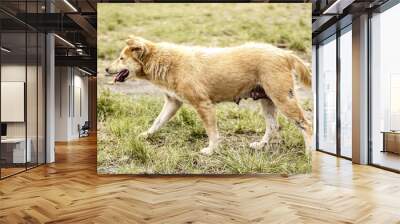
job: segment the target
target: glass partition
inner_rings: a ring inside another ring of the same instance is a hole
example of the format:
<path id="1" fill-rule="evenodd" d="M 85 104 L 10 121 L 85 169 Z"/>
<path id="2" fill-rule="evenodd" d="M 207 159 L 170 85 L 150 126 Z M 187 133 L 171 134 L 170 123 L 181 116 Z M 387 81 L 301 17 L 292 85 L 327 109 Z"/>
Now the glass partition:
<path id="1" fill-rule="evenodd" d="M 318 127 L 318 149 L 324 151 L 331 153 L 336 153 L 336 82 L 336 34 L 319 45 L 318 50 L 318 95 L 317 93 L 318 101 L 318 119 L 317 123 Z"/>
<path id="2" fill-rule="evenodd" d="M 45 35 L 39 31 L 15 18 L 11 15 L 0 11 L 0 84 L 0 113 L 1 133 L 0 156 L 0 177 L 1 179 L 39 165 L 45 163 L 45 95 L 46 91 L 45 84 L 45 64 L 46 57 L 45 46 L 46 42 Z M 44 1 L 20 1 L 6 2 L 0 1 L 0 7 L 10 9 L 14 9 L 16 13 L 23 16 L 25 12 L 32 13 L 41 13 L 43 10 Z"/>
<path id="3" fill-rule="evenodd" d="M 45 48 L 46 41 L 44 33 L 38 33 L 38 61 L 37 68 L 38 72 L 37 77 L 37 104 L 38 102 L 37 109 L 37 127 L 38 131 L 37 136 L 37 161 L 39 165 L 45 163 L 46 158 L 46 154 L 45 147 L 46 149 L 45 140 L 45 123 L 46 125 L 45 116 L 46 112 L 45 108 L 46 90 L 45 91 L 46 86 L 45 81 L 46 81 L 45 76 L 46 55 Z"/>
<path id="4" fill-rule="evenodd" d="M 26 109 L 26 81 L 27 69 L 26 62 L 27 58 L 26 37 L 26 32 L 10 32 L 1 34 L 1 85 L 1 104 L 0 108 L 1 112 L 2 138 L 1 140 L 2 178 L 26 170 L 26 163 L 31 161 L 31 151 L 27 142 Z"/>
<path id="5" fill-rule="evenodd" d="M 27 60 L 27 89 L 26 100 L 27 108 L 26 106 L 27 116 L 27 150 L 30 151 L 30 159 L 27 164 L 27 168 L 33 167 L 37 165 L 38 151 L 38 141 L 37 137 L 38 131 L 38 93 L 38 65 L 37 67 L 38 59 L 38 50 L 37 48 L 38 36 L 36 32 L 27 32 L 27 51 L 28 55 Z"/>

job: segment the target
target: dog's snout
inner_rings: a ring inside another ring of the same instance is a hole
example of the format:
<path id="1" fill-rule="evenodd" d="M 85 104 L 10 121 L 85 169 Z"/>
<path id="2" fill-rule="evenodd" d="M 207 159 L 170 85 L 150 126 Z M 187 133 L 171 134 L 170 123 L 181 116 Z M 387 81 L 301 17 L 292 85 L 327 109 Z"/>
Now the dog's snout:
<path id="1" fill-rule="evenodd" d="M 107 68 L 105 69 L 106 73 L 109 73 L 109 68 Z"/>

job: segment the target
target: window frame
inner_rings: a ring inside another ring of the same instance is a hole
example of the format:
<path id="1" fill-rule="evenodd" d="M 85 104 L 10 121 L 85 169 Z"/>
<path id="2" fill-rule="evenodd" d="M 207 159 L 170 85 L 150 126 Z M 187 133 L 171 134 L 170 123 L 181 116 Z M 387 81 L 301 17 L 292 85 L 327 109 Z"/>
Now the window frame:
<path id="1" fill-rule="evenodd" d="M 343 22 L 345 25 L 339 28 L 336 24 L 332 25 L 337 27 L 336 32 L 319 41 L 316 45 L 316 72 L 315 70 L 316 78 L 316 103 L 316 107 L 314 115 L 316 118 L 316 151 L 322 152 L 331 155 L 348 160 L 352 160 L 353 158 L 342 155 L 341 144 L 341 126 L 340 109 L 341 99 L 340 95 L 341 73 L 341 66 L 340 62 L 341 58 L 340 51 L 340 41 L 341 36 L 348 32 L 352 32 L 352 29 L 349 29 L 350 25 L 351 27 L 353 23 L 348 21 L 350 17 L 344 17 L 343 19 L 338 21 L 338 23 Z M 318 93 L 320 86 L 319 62 L 320 58 L 319 53 L 319 48 L 321 43 L 325 42 L 335 35 L 336 35 L 334 39 L 329 41 L 336 41 L 336 77 L 336 149 L 335 153 L 330 152 L 321 148 L 319 142 L 320 141 L 319 137 L 319 116 L 320 104 L 319 100 Z"/>

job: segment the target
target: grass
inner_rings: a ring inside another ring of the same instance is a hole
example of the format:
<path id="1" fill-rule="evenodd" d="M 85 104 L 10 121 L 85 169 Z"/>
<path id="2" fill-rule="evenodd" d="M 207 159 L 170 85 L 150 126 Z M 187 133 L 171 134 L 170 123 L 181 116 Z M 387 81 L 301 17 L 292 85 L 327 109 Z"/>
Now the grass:
<path id="1" fill-rule="evenodd" d="M 224 173 L 235 174 L 253 173 L 286 174 L 306 173 L 311 170 L 310 157 L 304 153 L 304 145 L 302 136 L 295 126 L 282 116 L 278 118 L 281 129 L 273 137 L 271 142 L 264 150 L 254 151 L 248 147 L 249 143 L 260 139 L 264 133 L 265 121 L 251 101 L 241 101 L 240 107 L 232 103 L 219 104 L 217 108 L 218 124 L 222 139 L 220 149 L 211 156 L 203 156 L 198 151 L 207 145 L 207 136 L 199 118 L 190 106 L 185 105 L 169 123 L 153 136 L 145 140 L 136 138 L 138 134 L 149 128 L 161 109 L 163 103 L 160 96 L 147 96 L 139 94 L 133 87 L 140 88 L 140 86 L 127 83 L 123 85 L 106 87 L 109 80 L 100 73 L 98 77 L 99 92 L 98 101 L 98 169 L 99 173 L 112 173 L 135 174 L 146 173 L 169 174 L 220 174 Z M 106 64 L 118 57 L 119 51 L 125 44 L 124 40 L 132 34 L 156 41 L 164 41 L 189 45 L 216 46 L 230 46 L 242 44 L 246 42 L 266 42 L 287 47 L 303 57 L 310 59 L 311 51 L 311 4 L 98 4 L 98 71 L 103 71 Z M 312 109 L 312 100 L 307 100 L 302 103 L 304 109 L 308 110 Z"/>
<path id="2" fill-rule="evenodd" d="M 311 168 L 309 155 L 304 152 L 304 143 L 301 134 L 296 127 L 282 116 L 278 118 L 280 129 L 272 139 L 272 143 L 268 145 L 266 149 L 256 151 L 249 148 L 249 143 L 258 139 L 263 135 L 265 124 L 258 110 L 247 108 L 240 108 L 232 103 L 225 103 L 218 105 L 217 110 L 218 124 L 223 140 L 218 152 L 210 156 L 204 156 L 199 153 L 200 149 L 207 145 L 207 135 L 194 109 L 185 105 L 170 122 L 157 133 L 146 140 L 136 138 L 138 134 L 147 129 L 160 111 L 163 103 L 162 98 L 143 96 L 135 98 L 122 94 L 113 93 L 103 89 L 98 99 L 98 113 L 101 132 L 98 135 L 98 172 L 103 173 L 120 173 L 129 174 L 133 173 L 178 174 L 200 174 L 204 173 L 219 174 L 242 174 L 247 173 L 290 174 L 309 172 Z"/>
<path id="3" fill-rule="evenodd" d="M 241 44 L 245 42 L 267 42 L 285 46 L 292 50 L 303 53 L 309 56 L 311 52 L 311 4 L 218 4 L 214 4 L 98 4 L 98 58 L 109 60 L 116 57 L 128 36 L 132 34 L 144 37 L 154 41 L 165 41 L 183 44 L 211 46 L 229 46 Z"/>

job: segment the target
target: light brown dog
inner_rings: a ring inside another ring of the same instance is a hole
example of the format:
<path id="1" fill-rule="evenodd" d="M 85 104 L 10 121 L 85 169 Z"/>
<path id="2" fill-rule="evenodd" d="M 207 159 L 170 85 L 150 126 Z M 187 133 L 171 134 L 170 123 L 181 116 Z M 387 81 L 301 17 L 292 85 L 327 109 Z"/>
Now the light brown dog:
<path id="1" fill-rule="evenodd" d="M 137 78 L 147 80 L 159 87 L 165 92 L 165 103 L 161 112 L 147 132 L 140 134 L 145 137 L 152 134 L 170 120 L 184 102 L 191 104 L 196 110 L 203 122 L 209 138 L 209 145 L 200 152 L 204 154 L 212 154 L 218 145 L 219 139 L 214 104 L 225 101 L 233 101 L 238 97 L 247 97 L 256 86 L 261 86 L 264 90 L 267 97 L 260 100 L 267 127 L 264 135 L 261 141 L 251 143 L 250 147 L 258 149 L 264 147 L 269 139 L 271 131 L 277 128 L 276 117 L 277 110 L 281 111 L 286 117 L 294 121 L 303 132 L 306 148 L 310 147 L 312 128 L 310 123 L 305 117 L 296 95 L 294 73 L 308 88 L 311 84 L 311 73 L 303 61 L 291 52 L 266 44 L 247 44 L 235 47 L 217 48 L 190 47 L 166 43 L 155 43 L 139 37 L 131 36 L 119 56 L 106 70 L 108 74 L 116 75 L 113 80 L 122 82 L 129 78 Z"/>

